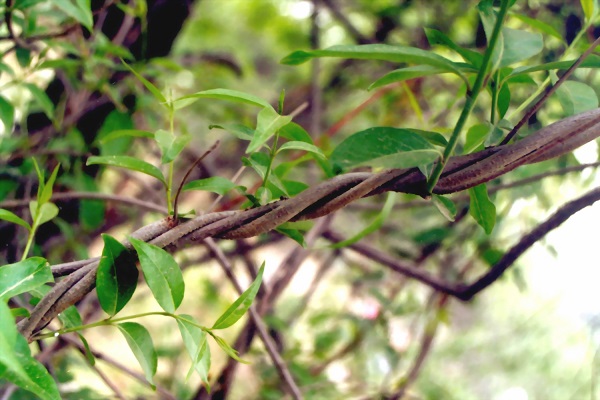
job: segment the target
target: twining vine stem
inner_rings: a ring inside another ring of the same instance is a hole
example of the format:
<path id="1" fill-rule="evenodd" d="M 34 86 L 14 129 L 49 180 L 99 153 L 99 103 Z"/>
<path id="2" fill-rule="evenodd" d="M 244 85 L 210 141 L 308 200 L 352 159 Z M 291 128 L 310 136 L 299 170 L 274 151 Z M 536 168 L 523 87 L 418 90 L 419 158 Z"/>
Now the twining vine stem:
<path id="1" fill-rule="evenodd" d="M 343 174 L 309 188 L 294 197 L 247 210 L 208 213 L 184 222 L 168 217 L 135 231 L 131 236 L 171 251 L 190 243 L 198 244 L 207 238 L 238 239 L 252 237 L 270 231 L 285 222 L 318 218 L 331 213 L 363 197 L 394 191 L 428 196 L 426 179 L 417 168 L 389 170 L 377 173 L 360 172 Z M 450 158 L 433 192 L 439 194 L 458 192 L 498 177 L 522 165 L 546 160 L 569 152 L 583 144 L 600 136 L 600 109 L 595 109 L 554 123 L 516 143 L 491 148 L 472 154 Z M 19 322 L 19 330 L 30 342 L 34 332 L 43 328 L 62 311 L 82 298 L 94 288 L 98 260 L 80 263 L 77 269 L 57 284 L 33 309 L 30 317 Z M 552 229 L 564 221 L 572 213 L 594 202 L 600 194 L 599 188 L 577 201 L 545 225 L 545 229 Z M 470 299 L 479 289 L 473 293 L 461 286 L 451 285 L 442 282 L 434 288 L 464 300 Z M 477 283 L 483 289 L 498 277 L 490 274 L 487 280 Z M 537 231 L 531 238 L 538 240 L 545 232 Z M 424 282 L 431 277 L 414 277 Z M 513 255 L 519 256 L 522 252 L 516 251 Z"/>

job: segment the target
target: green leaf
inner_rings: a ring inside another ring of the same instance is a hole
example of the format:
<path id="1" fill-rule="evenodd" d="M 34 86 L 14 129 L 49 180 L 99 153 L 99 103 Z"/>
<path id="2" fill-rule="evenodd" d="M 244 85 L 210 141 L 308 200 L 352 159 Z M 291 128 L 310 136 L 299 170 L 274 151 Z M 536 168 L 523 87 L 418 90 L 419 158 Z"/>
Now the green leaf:
<path id="1" fill-rule="evenodd" d="M 71 0 L 53 0 L 50 2 L 60 9 L 65 13 L 80 23 L 84 26 L 91 31 L 93 27 L 93 21 L 90 4 L 90 0 L 75 0 L 74 2 Z"/>
<path id="2" fill-rule="evenodd" d="M 165 179 L 160 169 L 146 162 L 134 157 L 126 156 L 115 156 L 93 156 L 88 158 L 86 165 L 91 165 L 98 164 L 114 166 L 144 173 L 157 179 L 166 186 L 167 184 Z"/>
<path id="3" fill-rule="evenodd" d="M 175 109 L 179 109 L 191 104 L 199 99 L 206 98 L 219 99 L 232 101 L 267 108 L 272 107 L 268 102 L 256 96 L 236 90 L 224 89 L 219 88 L 199 92 L 189 95 L 187 95 L 177 99 L 173 102 Z"/>
<path id="4" fill-rule="evenodd" d="M 15 50 L 15 54 L 19 65 L 23 68 L 28 68 L 31 62 L 31 51 L 28 49 L 18 46 L 17 46 Z"/>
<path id="5" fill-rule="evenodd" d="M 169 105 L 167 100 L 160 90 L 153 84 L 141 75 L 136 71 L 122 59 L 121 60 L 122 64 L 131 72 L 132 72 L 137 79 L 146 87 L 159 102 L 168 107 Z"/>
<path id="6" fill-rule="evenodd" d="M 454 51 L 462 57 L 466 61 L 470 63 L 474 68 L 472 72 L 476 72 L 476 68 L 479 68 L 482 62 L 483 56 L 479 53 L 459 46 L 450 39 L 447 35 L 442 32 L 438 30 L 429 28 L 425 28 L 425 32 L 429 43 L 432 46 L 437 45 L 441 45 L 446 47 Z"/>
<path id="7" fill-rule="evenodd" d="M 84 353 L 87 360 L 91 366 L 95 366 L 95 358 L 93 353 L 92 352 L 88 342 L 82 334 L 78 332 L 76 332 L 78 337 L 79 337 L 84 347 Z"/>
<path id="8" fill-rule="evenodd" d="M 19 217 L 15 214 L 9 211 L 4 209 L 0 209 L 0 220 L 4 220 L 21 226 L 24 227 L 29 231 L 31 230 L 31 227 L 28 222 L 27 222 Z"/>
<path id="9" fill-rule="evenodd" d="M 360 166 L 382 167 L 389 168 L 406 168 L 428 164 L 434 161 L 440 156 L 440 152 L 425 139 L 416 133 L 406 129 L 400 129 L 388 127 L 374 127 L 359 132 L 347 138 L 335 148 L 330 158 L 331 162 L 344 170 Z"/>
<path id="10" fill-rule="evenodd" d="M 437 132 L 423 130 L 411 128 L 406 129 L 417 134 L 429 141 L 431 144 L 444 147 L 447 146 L 448 142 L 446 138 L 441 134 Z"/>
<path id="11" fill-rule="evenodd" d="M 150 138 L 154 138 L 155 134 L 151 132 L 142 130 L 132 129 L 122 129 L 113 131 L 99 139 L 97 143 L 103 144 L 113 140 L 118 139 L 124 137 L 133 137 Z"/>
<path id="12" fill-rule="evenodd" d="M 208 191 L 216 193 L 220 195 L 224 195 L 231 190 L 239 186 L 227 179 L 219 176 L 216 176 L 203 179 L 191 181 L 184 185 L 182 189 L 183 191 L 192 190 L 199 190 Z"/>
<path id="13" fill-rule="evenodd" d="M 592 20 L 595 16 L 596 12 L 596 1 L 594 0 L 580 0 L 581 6 L 584 12 L 586 22 L 588 22 Z"/>
<path id="14" fill-rule="evenodd" d="M 0 267 L 0 302 L 16 295 L 30 291 L 48 282 L 53 282 L 54 280 L 51 270 L 46 260 L 40 257 L 32 257 L 16 263 L 7 265 Z"/>
<path id="15" fill-rule="evenodd" d="M 555 70 L 565 70 L 569 68 L 573 65 L 576 60 L 569 60 L 565 61 L 559 61 L 536 65 L 530 66 L 517 67 L 510 73 L 508 77 L 510 78 L 521 75 L 528 74 L 532 72 Z M 579 66 L 578 69 L 583 68 L 593 68 L 595 69 L 600 68 L 600 56 L 594 54 L 590 54 Z"/>
<path id="16" fill-rule="evenodd" d="M 210 369 L 211 359 L 210 349 L 208 345 L 206 333 L 196 325 L 199 323 L 190 315 L 180 314 L 177 319 L 177 323 L 186 349 L 192 361 L 191 371 L 195 369 L 202 381 L 207 385 L 209 384 L 208 374 Z M 210 390 L 210 386 L 208 386 L 209 392 Z"/>
<path id="17" fill-rule="evenodd" d="M 44 184 L 41 191 L 38 192 L 38 202 L 42 204 L 47 202 L 51 199 L 53 191 L 53 186 L 55 182 L 58 172 L 60 165 L 57 165 L 54 169 L 50 177 Z"/>
<path id="18" fill-rule="evenodd" d="M 128 302 L 135 291 L 139 274 L 133 258 L 125 247 L 118 241 L 109 235 L 103 234 L 104 247 L 98 268 L 96 278 L 96 286 L 98 299 L 103 310 L 111 317 L 118 313 Z"/>
<path id="19" fill-rule="evenodd" d="M 30 212 L 35 226 L 41 225 L 51 220 L 58 215 L 59 209 L 55 204 L 50 202 L 44 203 L 39 206 L 37 201 L 31 201 L 29 204 Z"/>
<path id="20" fill-rule="evenodd" d="M 268 155 L 264 153 L 257 152 L 252 154 L 251 154 L 249 158 L 242 157 L 242 161 L 244 165 L 252 167 L 259 175 L 264 181 L 270 160 Z M 286 188 L 278 177 L 274 174 L 270 174 L 268 180 L 269 178 L 269 183 L 273 185 L 279 190 L 286 196 L 290 196 L 289 195 Z"/>
<path id="21" fill-rule="evenodd" d="M 11 133 L 13 128 L 14 122 L 14 118 L 15 110 L 13 105 L 4 97 L 0 95 L 0 120 L 4 126 L 4 132 L 7 134 Z"/>
<path id="22" fill-rule="evenodd" d="M 481 148 L 487 137 L 490 133 L 492 128 L 491 124 L 487 123 L 481 123 L 471 126 L 467 132 L 464 146 L 463 150 L 463 154 L 468 154 L 472 152 Z"/>
<path id="23" fill-rule="evenodd" d="M 275 229 L 275 230 L 280 233 L 288 237 L 296 242 L 303 247 L 306 247 L 306 243 L 304 237 L 304 236 L 300 231 L 296 229 L 292 229 L 280 226 Z"/>
<path id="24" fill-rule="evenodd" d="M 161 161 L 164 165 L 174 160 L 191 140 L 191 136 L 188 135 L 176 136 L 170 132 L 165 130 L 159 129 L 154 136 L 158 144 L 162 154 Z"/>
<path id="25" fill-rule="evenodd" d="M 598 107 L 598 99 L 595 90 L 591 87 L 584 83 L 575 81 L 566 81 L 557 89 L 556 94 L 567 117 L 568 116 L 578 114 L 585 111 L 593 109 Z"/>
<path id="26" fill-rule="evenodd" d="M 238 351 L 237 351 L 230 346 L 224 339 L 216 335 L 211 331 L 206 332 L 212 336 L 215 341 L 223 351 L 224 351 L 232 358 L 237 361 L 245 364 L 249 364 L 249 362 L 242 359 L 238 356 Z"/>
<path id="27" fill-rule="evenodd" d="M 39 105 L 44 113 L 49 119 L 53 120 L 55 116 L 54 105 L 46 93 L 37 86 L 33 84 L 27 83 L 23 83 L 23 86 L 29 90 L 37 104 Z"/>
<path id="28" fill-rule="evenodd" d="M 433 194 L 432 197 L 432 201 L 440 213 L 449 221 L 454 222 L 457 212 L 456 206 L 452 200 L 444 196 Z"/>
<path id="29" fill-rule="evenodd" d="M 259 149 L 281 128 L 291 122 L 292 118 L 291 116 L 283 116 L 277 113 L 273 108 L 269 106 L 260 111 L 257 117 L 257 124 L 255 132 L 245 153 L 253 153 Z"/>
<path id="30" fill-rule="evenodd" d="M 284 126 L 280 130 L 280 136 L 287 139 L 291 141 L 298 141 L 313 144 L 312 138 L 306 131 L 306 130 L 296 123 L 292 122 Z"/>
<path id="31" fill-rule="evenodd" d="M 253 129 L 241 124 L 227 124 L 223 125 L 213 124 L 214 125 L 209 125 L 209 129 L 220 129 L 225 130 L 231 133 L 239 139 L 244 140 L 251 140 L 254 134 L 254 130 Z"/>
<path id="32" fill-rule="evenodd" d="M 33 6 L 39 3 L 41 3 L 46 1 L 48 0 L 15 0 L 14 4 L 14 8 L 16 9 L 20 9 L 22 10 Z"/>
<path id="33" fill-rule="evenodd" d="M 139 257 L 140 264 L 146 281 L 155 298 L 161 307 L 166 311 L 170 313 L 174 313 L 181 303 L 183 298 L 185 289 L 183 277 L 180 268 L 172 256 L 164 250 L 158 247 L 134 238 L 129 238 Z"/>
<path id="34" fill-rule="evenodd" d="M 27 343 L 23 336 L 18 334 L 14 319 L 5 301 L 0 301 L 0 379 L 7 380 L 45 400 L 60 400 L 61 398 L 54 380 L 42 364 L 32 357 Z"/>
<path id="35" fill-rule="evenodd" d="M 143 370 L 146 378 L 153 388 L 155 388 L 153 377 L 156 373 L 157 367 L 157 354 L 155 350 L 151 336 L 143 325 L 133 322 L 127 322 L 116 325 L 124 336 L 128 344 Z"/>
<path id="36" fill-rule="evenodd" d="M 440 67 L 425 65 L 419 65 L 415 66 L 398 69 L 390 72 L 378 79 L 368 87 L 368 90 L 372 90 L 378 88 L 394 83 L 416 78 L 441 74 L 450 72 Z"/>
<path id="37" fill-rule="evenodd" d="M 63 325 L 64 328 L 70 328 L 82 326 L 83 322 L 81 316 L 79 312 L 75 306 L 70 306 L 62 312 L 57 316 Z"/>
<path id="38" fill-rule="evenodd" d="M 471 215 L 489 236 L 493 229 L 496 221 L 496 208 L 493 202 L 489 198 L 485 183 L 468 189 L 470 197 L 470 207 L 469 211 Z"/>
<path id="39" fill-rule="evenodd" d="M 423 64 L 437 67 L 456 74 L 465 80 L 457 64 L 435 53 L 417 48 L 397 45 L 377 44 L 367 44 L 365 45 L 337 45 L 323 50 L 301 51 L 294 52 L 281 60 L 281 64 L 296 65 L 304 63 L 313 58 L 320 57 L 335 57 L 349 59 L 360 59 L 388 61 L 398 63 Z"/>
<path id="40" fill-rule="evenodd" d="M 510 15 L 516 18 L 527 24 L 533 28 L 541 32 L 549 35 L 554 37 L 559 40 L 564 42 L 564 39 L 558 30 L 557 30 L 552 26 L 538 19 L 531 18 L 521 13 L 514 12 Z"/>
<path id="41" fill-rule="evenodd" d="M 261 283 L 265 265 L 265 263 L 263 262 L 254 281 L 241 295 L 217 320 L 211 329 L 224 329 L 229 327 L 236 323 L 246 312 L 250 307 L 259 289 Z"/>
<path id="42" fill-rule="evenodd" d="M 379 229 L 388 219 L 396 200 L 396 192 L 390 192 L 381 210 L 373 220 L 370 224 L 361 231 L 355 235 L 345 240 L 331 245 L 330 247 L 336 249 L 348 246 L 357 242 L 363 238 Z"/>
<path id="43" fill-rule="evenodd" d="M 504 27 L 502 30 L 503 42 L 504 45 L 500 67 L 504 67 L 529 58 L 541 52 L 543 48 L 543 39 L 541 34 L 520 30 L 516 30 Z"/>
<path id="44" fill-rule="evenodd" d="M 277 149 L 277 153 L 286 150 L 301 150 L 306 151 L 312 153 L 321 158 L 324 159 L 326 158 L 324 154 L 321 149 L 314 145 L 305 142 L 297 141 L 291 141 L 285 143 Z"/>

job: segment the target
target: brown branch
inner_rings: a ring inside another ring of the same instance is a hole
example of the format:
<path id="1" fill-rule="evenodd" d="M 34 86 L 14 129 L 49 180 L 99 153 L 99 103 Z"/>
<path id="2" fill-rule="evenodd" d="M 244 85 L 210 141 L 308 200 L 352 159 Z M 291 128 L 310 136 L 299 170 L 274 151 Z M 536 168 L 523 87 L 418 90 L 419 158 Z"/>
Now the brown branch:
<path id="1" fill-rule="evenodd" d="M 545 236 L 549 232 L 558 227 L 574 214 L 586 207 L 591 205 L 600 199 L 600 188 L 596 188 L 582 196 L 564 205 L 545 221 L 540 224 L 529 233 L 521 238 L 519 242 L 515 245 L 485 274 L 473 283 L 460 289 L 456 296 L 462 300 L 466 301 L 471 299 L 478 293 L 483 290 L 494 282 L 527 250 L 534 244 Z"/>
<path id="2" fill-rule="evenodd" d="M 181 224 L 166 227 L 159 223 L 158 230 L 150 229 L 144 233 L 153 245 L 174 250 L 187 243 L 198 243 L 207 238 L 238 239 L 252 237 L 268 232 L 285 222 L 317 218 L 332 213 L 361 198 L 389 191 L 396 191 L 423 195 L 427 193 L 425 176 L 416 168 L 404 170 L 390 170 L 377 173 L 350 173 L 335 177 L 318 185 L 310 187 L 294 197 L 248 210 L 232 212 L 215 212 L 203 215 Z M 586 140 L 594 140 L 600 133 L 600 108 L 555 123 L 516 143 L 497 147 L 468 155 L 451 158 L 434 191 L 440 194 L 456 192 L 488 181 L 506 173 L 524 164 L 537 162 L 569 152 Z M 21 332 L 30 340 L 33 332 L 46 324 L 65 308 L 77 302 L 94 288 L 96 266 L 84 267 L 88 274 L 82 274 L 80 269 L 67 278 L 67 284 L 57 285 L 48 295 L 56 304 L 42 312 L 36 307 L 31 313 L 37 317 L 41 314 L 43 318 L 34 323 L 26 319 L 20 323 Z M 439 290 L 461 298 L 454 288 L 420 271 L 409 268 L 403 272 Z M 49 301 L 39 303 L 47 307 Z"/>
<path id="3" fill-rule="evenodd" d="M 598 37 L 589 47 L 569 68 L 548 91 L 547 90 L 535 105 L 530 108 L 502 141 L 500 144 L 503 145 L 509 143 L 519 130 L 541 107 L 545 102 L 571 75 L 579 66 L 595 49 L 600 43 L 600 37 Z"/>

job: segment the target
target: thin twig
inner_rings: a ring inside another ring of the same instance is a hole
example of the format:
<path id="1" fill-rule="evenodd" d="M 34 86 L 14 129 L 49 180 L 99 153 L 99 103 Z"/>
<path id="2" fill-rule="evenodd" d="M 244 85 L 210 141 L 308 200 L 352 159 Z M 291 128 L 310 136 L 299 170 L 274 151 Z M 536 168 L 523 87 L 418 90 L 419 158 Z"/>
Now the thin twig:
<path id="1" fill-rule="evenodd" d="M 169 214 L 166 208 L 157 204 L 135 198 L 118 195 L 93 192 L 65 192 L 63 193 L 54 193 L 51 198 L 52 202 L 77 199 L 90 200 L 98 200 L 114 202 L 135 206 L 148 211 L 157 212 L 165 215 Z M 30 200 L 22 199 L 18 200 L 7 200 L 0 202 L 0 208 L 12 209 L 17 208 L 28 207 Z"/>
<path id="2" fill-rule="evenodd" d="M 545 92 L 543 96 L 527 111 L 519 121 L 507 135 L 500 144 L 503 145 L 509 143 L 519 130 L 540 108 L 546 101 L 571 75 L 577 68 L 595 49 L 600 43 L 600 37 L 598 37 L 589 47 L 558 80 L 549 90 Z"/>

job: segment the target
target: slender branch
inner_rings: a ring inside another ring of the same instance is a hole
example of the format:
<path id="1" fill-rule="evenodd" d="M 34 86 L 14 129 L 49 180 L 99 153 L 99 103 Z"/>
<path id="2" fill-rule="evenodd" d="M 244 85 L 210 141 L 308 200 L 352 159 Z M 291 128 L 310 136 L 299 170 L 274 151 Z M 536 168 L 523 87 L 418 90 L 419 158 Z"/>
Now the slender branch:
<path id="1" fill-rule="evenodd" d="M 509 143 L 519 130 L 541 107 L 546 101 L 572 74 L 579 66 L 600 44 L 600 37 L 598 37 L 589 47 L 558 80 L 550 89 L 546 91 L 542 97 L 530 108 L 502 141 L 501 145 Z"/>
<path id="2" fill-rule="evenodd" d="M 549 232 L 555 229 L 563 223 L 574 214 L 586 207 L 591 205 L 600 199 L 600 187 L 599 187 L 572 201 L 565 204 L 544 222 L 540 224 L 529 233 L 521 238 L 519 242 L 515 245 L 485 274 L 471 284 L 460 289 L 457 297 L 465 301 L 472 299 L 478 293 L 486 288 L 494 282 L 527 250 L 534 244 L 545 236 Z"/>
<path id="3" fill-rule="evenodd" d="M 167 215 L 168 213 L 166 208 L 157 204 L 134 198 L 124 196 L 93 192 L 68 192 L 64 193 L 53 193 L 51 200 L 52 202 L 77 199 L 94 200 L 98 200 L 114 202 L 130 205 L 149 211 L 156 212 Z M 30 200 L 24 200 L 7 200 L 0 202 L 0 208 L 10 209 L 17 208 L 28 207 Z"/>

